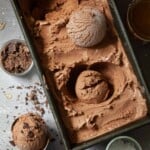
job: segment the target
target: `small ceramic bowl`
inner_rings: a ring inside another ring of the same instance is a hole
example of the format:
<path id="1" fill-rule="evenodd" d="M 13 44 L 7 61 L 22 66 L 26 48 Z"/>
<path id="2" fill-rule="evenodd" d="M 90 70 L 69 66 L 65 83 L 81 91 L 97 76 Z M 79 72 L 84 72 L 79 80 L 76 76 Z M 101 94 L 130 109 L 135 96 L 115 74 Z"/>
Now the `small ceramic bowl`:
<path id="1" fill-rule="evenodd" d="M 139 39 L 146 42 L 150 42 L 150 23 L 149 19 L 150 11 L 149 12 L 150 8 L 150 1 L 146 0 L 131 0 L 133 1 L 129 4 L 127 12 L 127 22 L 129 29 L 134 36 Z"/>
<path id="2" fill-rule="evenodd" d="M 5 72 L 10 75 L 17 76 L 23 76 L 29 73 L 33 67 L 34 64 L 31 57 L 31 62 L 27 69 L 23 70 L 25 71 L 19 72 L 11 72 L 7 70 L 4 66 L 4 62 L 3 64 L 4 58 L 6 56 L 2 56 L 5 54 L 1 54 L 5 52 L 6 52 L 7 46 L 12 43 L 15 44 L 21 43 L 22 44 L 25 46 L 27 46 L 25 43 L 25 41 L 17 39 L 13 39 L 13 40 L 8 41 L 5 43 L 4 44 L 1 49 L 0 54 L 0 63 L 1 69 Z M 8 53 L 7 55 L 9 55 Z"/>
<path id="3" fill-rule="evenodd" d="M 134 139 L 128 136 L 121 136 L 117 137 L 111 140 L 108 144 L 106 148 L 106 150 L 131 150 L 129 149 L 136 150 L 142 150 L 142 148 L 138 142 Z"/>

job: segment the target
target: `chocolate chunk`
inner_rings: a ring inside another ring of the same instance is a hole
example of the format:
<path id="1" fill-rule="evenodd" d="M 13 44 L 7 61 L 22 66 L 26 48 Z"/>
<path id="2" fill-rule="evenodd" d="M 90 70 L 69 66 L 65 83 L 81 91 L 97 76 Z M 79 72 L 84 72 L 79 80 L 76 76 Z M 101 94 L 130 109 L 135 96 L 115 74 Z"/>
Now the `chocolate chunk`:
<path id="1" fill-rule="evenodd" d="M 25 122 L 24 121 L 23 127 L 24 129 L 29 128 L 29 124 Z"/>
<path id="2" fill-rule="evenodd" d="M 22 135 L 24 133 L 22 129 L 21 131 Z"/>
<path id="3" fill-rule="evenodd" d="M 36 126 L 33 128 L 37 129 L 40 129 L 40 127 L 36 122 Z"/>
<path id="4" fill-rule="evenodd" d="M 34 90 L 32 90 L 29 96 L 30 99 L 33 100 L 37 100 L 38 99 L 36 93 L 36 91 Z"/>
<path id="5" fill-rule="evenodd" d="M 35 137 L 34 136 L 34 133 L 31 131 L 28 132 L 28 137 L 31 138 Z"/>

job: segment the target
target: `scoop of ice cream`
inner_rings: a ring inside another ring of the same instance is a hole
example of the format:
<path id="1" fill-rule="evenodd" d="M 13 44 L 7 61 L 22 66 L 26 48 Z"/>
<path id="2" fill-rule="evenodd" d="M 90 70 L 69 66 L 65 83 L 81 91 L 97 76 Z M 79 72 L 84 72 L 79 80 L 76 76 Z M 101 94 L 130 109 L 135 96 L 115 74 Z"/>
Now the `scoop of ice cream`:
<path id="1" fill-rule="evenodd" d="M 76 45 L 83 47 L 90 47 L 95 45 L 102 41 L 105 35 L 106 31 L 106 20 L 104 14 L 101 12 L 96 8 L 85 6 L 87 7 L 80 8 L 72 13 L 70 17 L 69 23 L 67 25 L 67 31 L 69 36 Z"/>
<path id="2" fill-rule="evenodd" d="M 75 87 L 76 94 L 80 101 L 81 100 L 83 102 L 92 104 L 99 103 L 107 99 L 110 91 L 109 88 L 109 86 L 107 82 L 104 78 L 102 74 L 96 71 L 91 70 L 87 70 L 82 72 L 81 72 L 77 79 Z"/>
<path id="3" fill-rule="evenodd" d="M 43 150 L 47 143 L 49 135 L 48 136 L 48 131 L 45 123 L 42 118 L 39 115 L 35 114 L 30 113 L 23 115 L 17 119 L 14 123 L 12 127 L 12 134 L 13 140 L 16 146 L 21 150 Z"/>

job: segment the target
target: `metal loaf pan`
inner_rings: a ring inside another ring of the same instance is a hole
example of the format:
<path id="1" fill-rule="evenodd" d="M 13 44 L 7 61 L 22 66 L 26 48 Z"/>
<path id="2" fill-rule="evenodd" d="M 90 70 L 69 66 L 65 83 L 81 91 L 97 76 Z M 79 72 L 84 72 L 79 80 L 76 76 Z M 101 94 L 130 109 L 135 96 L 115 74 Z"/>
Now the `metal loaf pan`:
<path id="1" fill-rule="evenodd" d="M 27 25 L 23 16 L 23 13 L 18 3 L 19 0 L 11 0 L 11 2 L 19 22 L 20 26 L 30 50 L 33 58 L 34 63 L 36 67 L 39 77 L 44 88 L 45 93 L 49 102 L 50 107 L 51 109 L 58 128 L 62 138 L 66 150 L 79 150 L 84 149 L 100 142 L 118 135 L 128 131 L 145 125 L 149 123 L 150 123 L 150 118 L 148 114 L 147 117 L 130 124 L 120 128 L 114 131 L 86 142 L 76 145 L 72 145 L 70 141 L 69 140 L 67 133 L 62 120 L 60 116 L 60 113 L 56 104 L 54 96 L 50 90 L 50 86 L 46 80 L 45 75 L 44 69 L 41 66 L 39 62 L 39 57 L 36 51 L 36 49 L 31 35 L 28 29 Z M 142 86 L 144 86 L 144 94 L 147 100 L 149 106 L 150 98 L 148 93 L 148 89 L 144 79 L 140 68 L 137 62 L 137 59 L 133 51 L 132 47 L 130 43 L 123 25 L 120 18 L 116 5 L 114 0 L 108 0 L 114 21 L 115 26 L 118 33 L 122 42 L 127 55 L 136 74 L 138 79 Z"/>

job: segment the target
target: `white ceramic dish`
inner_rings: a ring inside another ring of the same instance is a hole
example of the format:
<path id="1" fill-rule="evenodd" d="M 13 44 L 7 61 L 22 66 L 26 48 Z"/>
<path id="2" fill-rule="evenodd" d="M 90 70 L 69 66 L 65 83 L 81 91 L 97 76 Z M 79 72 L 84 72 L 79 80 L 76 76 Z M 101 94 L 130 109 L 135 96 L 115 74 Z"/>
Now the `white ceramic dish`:
<path id="1" fill-rule="evenodd" d="M 138 142 L 134 139 L 132 137 L 126 136 L 121 136 L 117 137 L 111 140 L 108 144 L 106 148 L 106 150 L 142 150 L 142 148 Z"/>

